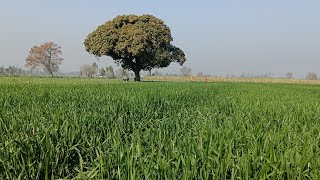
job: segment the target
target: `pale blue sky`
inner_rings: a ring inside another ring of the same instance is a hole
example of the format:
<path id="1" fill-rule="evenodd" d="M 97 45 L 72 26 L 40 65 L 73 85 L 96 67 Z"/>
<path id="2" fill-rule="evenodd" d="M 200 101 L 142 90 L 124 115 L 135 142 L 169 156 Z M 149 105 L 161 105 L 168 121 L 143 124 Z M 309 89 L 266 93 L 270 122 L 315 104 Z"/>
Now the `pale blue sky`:
<path id="1" fill-rule="evenodd" d="M 320 0 L 222 0 L 218 1 L 212 0 L 188 0 L 180 1 L 164 0 L 155 2 L 148 0 L 99 0 L 79 0 L 75 1 L 57 0 L 53 1 L 39 0 L 1 0 L 0 5 L 0 65 L 16 65 L 23 66 L 29 49 L 34 45 L 48 41 L 53 41 L 62 46 L 65 60 L 61 67 L 61 71 L 77 71 L 82 64 L 96 62 L 95 58 L 84 51 L 83 42 L 87 34 L 94 30 L 97 26 L 121 14 L 151 14 L 163 19 L 171 29 L 174 40 L 174 44 L 180 47 L 185 51 L 187 58 L 186 65 L 192 67 L 194 75 L 200 71 L 213 74 L 265 73 L 272 72 L 276 75 L 290 71 L 302 76 L 309 71 L 320 73 Z M 104 58 L 97 64 L 104 66 L 114 64 L 110 59 Z M 181 68 L 176 64 L 163 71 L 174 72 Z"/>

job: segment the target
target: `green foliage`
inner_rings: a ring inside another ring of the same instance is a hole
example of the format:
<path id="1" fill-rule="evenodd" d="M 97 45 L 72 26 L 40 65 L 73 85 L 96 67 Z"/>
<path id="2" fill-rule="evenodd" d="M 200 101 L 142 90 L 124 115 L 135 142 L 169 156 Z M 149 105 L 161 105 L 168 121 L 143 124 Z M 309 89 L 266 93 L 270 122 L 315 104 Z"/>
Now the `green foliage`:
<path id="1" fill-rule="evenodd" d="M 158 68 L 167 67 L 172 62 L 177 62 L 182 65 L 186 60 L 184 52 L 180 48 L 176 47 L 171 44 L 172 40 L 170 29 L 166 26 L 162 20 L 150 15 L 144 15 L 140 16 L 134 15 L 122 15 L 115 18 L 98 27 L 98 28 L 87 36 L 84 43 L 87 52 L 99 57 L 104 56 L 109 56 L 124 68 L 136 72 L 136 77 L 141 70 L 148 70 L 156 67 Z"/>
<path id="2" fill-rule="evenodd" d="M 257 179 L 319 179 L 320 175 L 320 120 L 319 85 L 295 85 L 236 83 L 181 83 L 159 82 L 134 83 L 117 81 L 107 81 L 103 79 L 57 79 L 1 78 L 0 86 L 0 179 L 91 179 Z"/>

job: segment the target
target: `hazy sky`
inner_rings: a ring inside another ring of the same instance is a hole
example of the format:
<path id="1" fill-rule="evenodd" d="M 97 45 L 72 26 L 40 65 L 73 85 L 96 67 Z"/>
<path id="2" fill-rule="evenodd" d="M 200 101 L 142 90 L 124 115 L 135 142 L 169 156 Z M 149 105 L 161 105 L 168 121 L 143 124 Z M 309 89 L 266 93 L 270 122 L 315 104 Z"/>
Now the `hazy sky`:
<path id="1" fill-rule="evenodd" d="M 187 58 L 186 65 L 192 67 L 194 75 L 200 71 L 213 74 L 263 73 L 272 72 L 277 75 L 289 71 L 301 76 L 310 71 L 320 73 L 320 0 L 197 0 L 175 0 L 163 0 L 159 1 L 141 0 L 76 0 L 57 0 L 53 1 L 39 0 L 0 0 L 0 65 L 14 65 L 23 66 L 28 52 L 33 45 L 43 43 L 47 41 L 53 41 L 62 46 L 65 60 L 61 67 L 61 71 L 78 71 L 80 66 L 86 63 L 94 63 L 96 59 L 85 52 L 83 42 L 87 34 L 94 30 L 98 26 L 120 14 L 151 14 L 163 19 L 171 29 L 174 40 L 173 44 L 177 45 L 185 51 Z M 97 63 L 102 66 L 113 65 L 113 61 L 108 58 L 104 58 Z M 176 65 L 172 65 L 163 72 L 174 72 L 181 68 Z"/>

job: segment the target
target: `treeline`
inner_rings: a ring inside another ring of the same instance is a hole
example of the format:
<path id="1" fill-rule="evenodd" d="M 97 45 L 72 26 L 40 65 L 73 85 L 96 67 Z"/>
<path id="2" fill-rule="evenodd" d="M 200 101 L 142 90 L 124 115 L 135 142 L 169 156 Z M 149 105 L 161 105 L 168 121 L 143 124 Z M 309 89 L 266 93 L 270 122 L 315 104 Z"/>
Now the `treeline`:
<path id="1" fill-rule="evenodd" d="M 35 69 L 26 70 L 26 69 L 16 66 L 8 65 L 10 66 L 0 66 L 0 76 L 17 76 L 15 77 L 22 76 L 44 76 L 42 77 L 48 76 L 48 74 L 45 70 Z M 56 75 L 59 76 L 79 76 L 79 72 L 71 72 L 67 73 L 57 72 Z"/>
<path id="2" fill-rule="evenodd" d="M 95 78 L 100 77 L 98 78 L 116 79 L 129 78 L 133 78 L 134 76 L 134 74 L 122 68 L 121 67 L 115 70 L 114 69 L 112 66 L 104 67 L 100 67 L 95 63 L 91 64 L 84 64 L 84 65 L 80 67 L 80 76 L 82 77 Z"/>
<path id="3" fill-rule="evenodd" d="M 56 72 L 55 75 L 62 77 L 82 77 L 95 78 L 118 79 L 122 79 L 126 78 L 133 79 L 135 75 L 131 72 L 122 68 L 122 67 L 118 68 L 114 68 L 113 66 L 104 67 L 100 67 L 95 63 L 92 64 L 85 64 L 80 67 L 80 71 L 70 72 L 65 73 L 61 72 Z M 232 74 L 220 75 L 207 74 L 202 72 L 198 72 L 197 74 L 193 74 L 191 67 L 184 66 L 176 73 L 163 73 L 155 69 L 148 71 L 144 71 L 143 76 L 186 76 L 209 77 L 214 77 L 237 78 L 280 78 L 293 79 L 297 78 L 293 72 L 287 72 L 283 77 L 277 77 L 272 73 L 253 74 L 251 73 L 243 73 L 239 75 Z M 8 65 L 10 66 L 0 66 L 0 76 L 48 76 L 48 74 L 45 70 L 35 69 L 27 70 L 17 66 Z M 317 73 L 313 72 L 309 72 L 305 74 L 304 79 L 315 80 L 319 79 Z"/>
<path id="4" fill-rule="evenodd" d="M 15 66 L 10 66 L 4 67 L 6 66 L 1 66 L 0 69 L 0 75 L 5 76 L 17 76 L 26 75 L 30 73 L 30 71 L 29 70 L 25 70 L 19 67 Z"/>
<path id="5" fill-rule="evenodd" d="M 197 74 L 192 74 L 192 70 L 190 67 L 184 66 L 180 69 L 180 72 L 178 73 L 173 73 L 167 74 L 169 73 L 163 74 L 158 72 L 152 73 L 152 75 L 157 76 L 188 76 L 207 77 L 214 77 L 233 78 L 278 78 L 293 79 L 297 78 L 294 73 L 290 72 L 288 72 L 283 76 L 276 76 L 272 73 L 271 72 L 267 73 L 256 74 L 250 73 L 243 73 L 239 75 L 231 74 L 222 75 L 218 75 L 206 74 L 202 72 L 198 72 Z M 317 73 L 313 72 L 308 72 L 307 74 L 306 72 L 304 79 L 311 80 L 315 80 L 319 79 Z M 302 78 L 301 76 L 298 78 Z"/>

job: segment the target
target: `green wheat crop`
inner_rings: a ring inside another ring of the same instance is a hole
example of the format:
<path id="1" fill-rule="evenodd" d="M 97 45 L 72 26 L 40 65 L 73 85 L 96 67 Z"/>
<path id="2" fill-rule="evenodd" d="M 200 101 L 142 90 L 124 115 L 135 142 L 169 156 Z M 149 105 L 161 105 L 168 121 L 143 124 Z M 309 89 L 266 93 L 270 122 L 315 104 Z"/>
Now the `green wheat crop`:
<path id="1" fill-rule="evenodd" d="M 257 83 L 146 82 L 139 83 L 88 79 L 0 78 L 0 179 L 173 179 L 313 179 L 320 179 L 320 86 L 312 85 L 261 84 Z"/>

